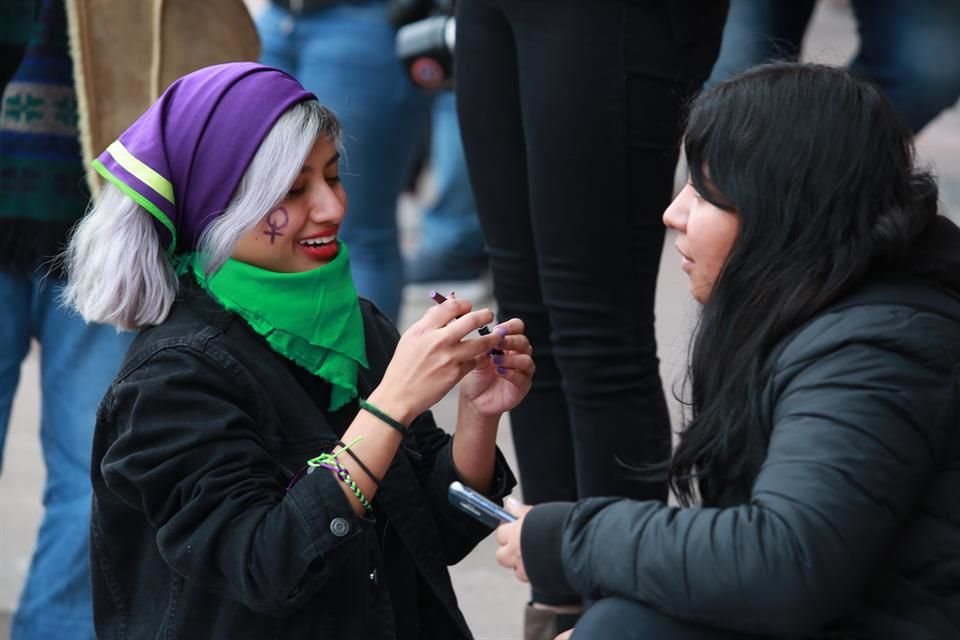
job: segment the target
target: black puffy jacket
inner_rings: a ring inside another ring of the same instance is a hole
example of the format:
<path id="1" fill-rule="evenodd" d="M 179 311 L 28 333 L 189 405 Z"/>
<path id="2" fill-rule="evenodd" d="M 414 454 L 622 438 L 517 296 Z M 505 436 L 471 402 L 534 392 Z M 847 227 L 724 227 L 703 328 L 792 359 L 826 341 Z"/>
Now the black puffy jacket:
<path id="1" fill-rule="evenodd" d="M 960 291 L 929 278 L 890 277 L 864 287 L 813 318 L 773 351 L 773 375 L 759 392 L 772 433 L 765 460 L 745 496 L 731 491 L 719 506 L 682 509 L 660 503 L 601 498 L 536 507 L 526 516 L 521 541 L 527 571 L 535 587 L 549 589 L 563 583 L 589 598 L 617 595 L 638 600 L 670 615 L 748 634 L 899 639 L 960 638 Z M 957 265 L 960 241 L 944 262 Z M 955 282 L 960 273 L 947 274 L 946 280 Z"/>

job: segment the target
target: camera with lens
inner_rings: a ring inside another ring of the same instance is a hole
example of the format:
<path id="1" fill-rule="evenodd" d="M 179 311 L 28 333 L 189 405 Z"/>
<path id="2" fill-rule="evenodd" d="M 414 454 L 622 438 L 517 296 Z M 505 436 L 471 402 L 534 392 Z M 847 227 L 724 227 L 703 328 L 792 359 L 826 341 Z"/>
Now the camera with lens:
<path id="1" fill-rule="evenodd" d="M 398 58 L 403 62 L 414 84 L 425 89 L 448 89 L 453 87 L 453 56 L 455 45 L 455 19 L 453 15 L 453 0 L 391 0 L 388 7 L 390 21 L 397 29 L 395 45 Z"/>

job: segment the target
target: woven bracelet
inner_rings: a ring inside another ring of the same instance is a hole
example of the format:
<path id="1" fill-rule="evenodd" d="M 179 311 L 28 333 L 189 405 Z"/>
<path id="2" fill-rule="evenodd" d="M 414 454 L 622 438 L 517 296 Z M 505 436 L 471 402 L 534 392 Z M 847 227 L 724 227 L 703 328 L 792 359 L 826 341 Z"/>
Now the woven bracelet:
<path id="1" fill-rule="evenodd" d="M 400 422 L 390 416 L 365 400 L 361 398 L 359 401 L 360 408 L 370 413 L 392 428 L 403 434 L 406 432 L 406 427 Z"/>
<path id="2" fill-rule="evenodd" d="M 372 511 L 372 506 L 362 492 L 350 475 L 348 471 L 339 461 L 338 456 L 345 452 L 351 455 L 350 448 L 363 438 L 359 436 L 350 443 L 346 445 L 341 444 L 342 448 L 335 453 L 324 453 L 307 461 L 308 468 L 314 468 L 321 467 L 334 471 L 339 478 L 347 485 L 357 498 L 366 511 Z M 376 478 L 371 477 L 376 483 Z"/>
<path id="3" fill-rule="evenodd" d="M 372 506 L 364 495 L 359 487 L 350 475 L 347 469 L 340 464 L 338 460 L 335 460 L 336 466 L 336 472 L 338 476 L 350 489 L 367 512 L 372 511 Z"/>
<path id="4" fill-rule="evenodd" d="M 337 477 L 348 486 L 350 490 L 356 497 L 366 511 L 372 511 L 372 506 L 350 475 L 347 469 L 336 459 L 332 458 L 332 463 L 326 462 L 315 464 L 314 466 L 328 469 L 334 472 Z"/>

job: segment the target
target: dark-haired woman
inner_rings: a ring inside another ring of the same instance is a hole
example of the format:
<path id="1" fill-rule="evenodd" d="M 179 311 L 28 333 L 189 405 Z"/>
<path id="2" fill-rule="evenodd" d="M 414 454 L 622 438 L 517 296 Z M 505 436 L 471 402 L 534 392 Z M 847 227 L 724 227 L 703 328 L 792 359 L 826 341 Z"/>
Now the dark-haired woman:
<path id="1" fill-rule="evenodd" d="M 782 63 L 755 69 L 706 91 L 692 106 L 684 141 L 691 179 L 664 214 L 702 313 L 693 344 L 689 374 L 691 417 L 668 469 L 680 505 L 606 498 L 514 508 L 523 518 L 498 530 L 498 560 L 537 587 L 594 601 L 573 631 L 573 638 L 739 638 L 759 636 L 854 638 L 960 638 L 960 289 L 960 229 L 937 213 L 937 188 L 931 176 L 915 167 L 910 131 L 875 87 L 835 68 Z"/>

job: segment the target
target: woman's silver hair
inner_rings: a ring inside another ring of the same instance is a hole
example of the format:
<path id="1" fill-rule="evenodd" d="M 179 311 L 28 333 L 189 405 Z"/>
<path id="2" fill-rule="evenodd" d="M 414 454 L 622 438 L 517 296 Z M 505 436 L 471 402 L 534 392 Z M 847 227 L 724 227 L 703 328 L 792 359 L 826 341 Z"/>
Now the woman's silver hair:
<path id="1" fill-rule="evenodd" d="M 169 313 L 177 292 L 177 277 L 168 252 L 162 247 L 155 229 L 153 216 L 113 184 L 107 183 L 90 210 L 76 227 L 63 257 L 69 280 L 63 294 L 63 304 L 73 308 L 88 322 L 106 323 L 125 330 L 134 330 L 163 322 Z M 280 203 L 298 174 L 315 141 L 322 137 L 330 140 L 339 148 L 341 144 L 340 126 L 334 114 L 314 100 L 299 103 L 282 115 L 260 145 L 226 209 L 201 234 L 197 250 L 206 259 L 204 271 L 209 275 L 216 272 L 231 255 L 238 239 Z"/>

